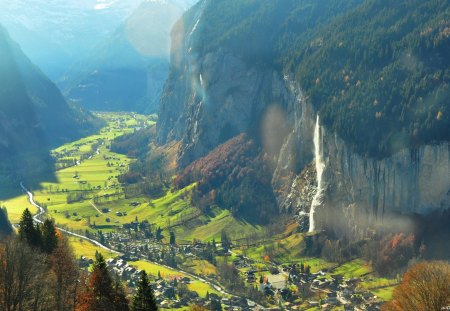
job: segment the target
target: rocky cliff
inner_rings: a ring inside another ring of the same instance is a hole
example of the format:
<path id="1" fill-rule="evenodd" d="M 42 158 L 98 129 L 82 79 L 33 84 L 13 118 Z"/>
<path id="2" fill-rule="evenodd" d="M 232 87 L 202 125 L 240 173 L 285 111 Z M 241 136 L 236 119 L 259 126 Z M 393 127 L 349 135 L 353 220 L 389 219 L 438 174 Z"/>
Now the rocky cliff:
<path id="1" fill-rule="evenodd" d="M 438 210 L 450 208 L 450 143 L 444 143 L 429 145 L 425 145 L 415 149 L 404 149 L 394 155 L 380 160 L 364 157 L 351 151 L 347 144 L 335 134 L 322 129 L 320 149 L 324 156 L 325 168 L 324 174 L 326 194 L 322 203 L 316 212 L 317 229 L 332 229 L 336 234 L 350 233 L 357 237 L 362 237 L 368 228 L 388 228 L 405 226 L 404 223 L 392 220 L 393 215 L 418 214 L 425 214 Z"/>
<path id="2" fill-rule="evenodd" d="M 215 48 L 199 48 L 199 38 L 204 37 L 217 25 L 205 24 L 207 8 L 213 2 L 203 1 L 186 14 L 178 23 L 173 32 L 171 71 L 162 96 L 158 129 L 158 141 L 162 144 L 172 141 L 182 141 L 177 163 L 183 167 L 206 155 L 220 144 L 244 132 L 257 141 L 272 165 L 272 185 L 280 209 L 295 211 L 303 229 L 308 230 L 308 221 L 313 220 L 313 230 L 326 230 L 340 236 L 347 235 L 361 237 L 371 229 L 383 225 L 394 225 L 389 221 L 394 213 L 420 213 L 448 207 L 450 183 L 449 143 L 423 145 L 409 149 L 404 149 L 385 158 L 372 157 L 356 152 L 353 144 L 340 138 L 337 133 L 319 124 L 317 142 L 314 136 L 318 104 L 304 92 L 298 79 L 285 67 L 250 60 L 226 45 Z M 318 153 L 322 161 L 320 196 L 314 194 L 318 192 L 313 161 Z M 314 213 L 309 212 L 313 200 L 317 206 Z"/>

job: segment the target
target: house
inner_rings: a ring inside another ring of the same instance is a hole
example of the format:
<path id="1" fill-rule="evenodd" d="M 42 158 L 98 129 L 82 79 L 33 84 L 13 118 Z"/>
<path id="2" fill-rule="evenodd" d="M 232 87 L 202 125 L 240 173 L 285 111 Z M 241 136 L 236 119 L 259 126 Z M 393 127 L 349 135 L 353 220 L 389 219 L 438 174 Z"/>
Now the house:
<path id="1" fill-rule="evenodd" d="M 327 297 L 326 301 L 331 304 L 336 304 L 337 302 L 337 293 L 335 292 L 329 292 L 328 294 L 327 292 Z"/>
<path id="2" fill-rule="evenodd" d="M 230 306 L 231 304 L 230 299 L 226 298 L 222 298 L 221 302 L 226 306 Z"/>

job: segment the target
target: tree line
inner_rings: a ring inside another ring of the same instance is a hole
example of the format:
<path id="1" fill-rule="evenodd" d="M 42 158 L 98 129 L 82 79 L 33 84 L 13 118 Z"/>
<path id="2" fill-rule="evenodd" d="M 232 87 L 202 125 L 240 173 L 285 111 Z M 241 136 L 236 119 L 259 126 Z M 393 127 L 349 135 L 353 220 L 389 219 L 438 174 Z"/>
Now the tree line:
<path id="1" fill-rule="evenodd" d="M 20 220 L 17 235 L 8 220 L 6 210 L 0 208 L 0 234 L 2 239 L 0 243 L 0 310 L 15 311 L 29 310 L 38 311 L 45 310 L 70 311 L 153 311 L 158 309 L 155 300 L 152 287 L 147 274 L 143 271 L 134 294 L 109 270 L 102 255 L 98 253 L 90 273 L 81 271 L 69 242 L 58 230 L 52 220 L 48 219 L 41 224 L 35 223 L 29 210 L 25 209 Z"/>

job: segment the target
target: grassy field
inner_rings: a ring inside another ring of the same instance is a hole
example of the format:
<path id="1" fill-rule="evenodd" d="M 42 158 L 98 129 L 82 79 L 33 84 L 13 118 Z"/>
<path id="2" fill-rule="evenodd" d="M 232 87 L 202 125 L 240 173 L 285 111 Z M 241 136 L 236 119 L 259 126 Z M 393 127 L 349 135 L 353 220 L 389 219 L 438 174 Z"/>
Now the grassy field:
<path id="1" fill-rule="evenodd" d="M 129 262 L 129 264 L 134 266 L 141 270 L 145 270 L 149 275 L 151 275 L 156 278 L 158 275 L 159 272 L 163 278 L 180 278 L 188 276 L 175 270 L 171 269 L 161 266 L 145 261 L 131 261 L 133 262 Z"/>
<path id="2" fill-rule="evenodd" d="M 205 260 L 197 260 L 187 259 L 183 264 L 184 268 L 185 267 L 186 271 L 199 275 L 215 275 L 218 273 L 216 267 L 207 261 Z"/>
<path id="3" fill-rule="evenodd" d="M 95 256 L 96 252 L 97 252 L 101 253 L 105 258 L 115 257 L 113 256 L 115 255 L 103 249 L 98 247 L 91 243 L 85 240 L 79 238 L 73 237 L 68 237 L 69 241 L 72 246 L 73 247 L 76 258 L 81 258 L 79 257 L 84 256 L 90 259 L 95 259 Z"/>
<path id="4" fill-rule="evenodd" d="M 154 124 L 154 116 L 145 116 L 128 113 L 101 113 L 96 115 L 106 121 L 106 126 L 96 134 L 61 146 L 50 152 L 56 161 L 56 182 L 41 182 L 39 189 L 32 189 L 36 201 L 47 208 L 48 217 L 53 218 L 57 224 L 73 231 L 83 232 L 87 230 L 93 233 L 99 230 L 106 232 L 112 231 L 137 218 L 141 221 L 145 219 L 156 226 L 174 231 L 179 243 L 189 243 L 196 239 L 208 241 L 213 239 L 220 240 L 222 230 L 226 230 L 231 238 L 239 238 L 247 234 L 259 233 L 262 228 L 234 218 L 228 211 L 215 208 L 206 216 L 190 204 L 190 193 L 195 184 L 176 191 L 170 190 L 161 198 L 152 198 L 143 196 L 126 199 L 117 177 L 128 169 L 133 160 L 124 155 L 111 152 L 109 146 L 114 138 Z M 33 214 L 38 210 L 29 204 L 25 194 L 17 195 L 1 203 L 7 208 L 12 223 L 18 223 L 24 209 L 29 208 Z M 97 247 L 71 238 L 71 241 L 77 255 L 93 256 Z M 70 197 L 83 193 L 85 197 L 79 200 L 69 201 Z M 126 216 L 116 216 L 117 212 L 126 213 Z M 132 206 L 131 202 L 140 202 L 139 206 Z"/>
<path id="5" fill-rule="evenodd" d="M 0 205 L 1 205 L 6 207 L 8 212 L 8 216 L 12 224 L 13 223 L 18 223 L 20 219 L 24 209 L 28 207 L 32 213 L 36 213 L 37 212 L 37 208 L 33 206 L 28 203 L 28 199 L 26 195 L 21 195 L 19 196 L 13 197 L 13 198 L 3 202 Z"/>
<path id="6" fill-rule="evenodd" d="M 351 261 L 339 266 L 335 269 L 333 271 L 334 274 L 342 275 L 346 278 L 361 277 L 365 276 L 371 273 L 372 269 L 370 265 L 362 260 L 358 259 Z"/>
<path id="7" fill-rule="evenodd" d="M 149 274 L 156 278 L 160 272 L 161 277 L 169 279 L 175 278 L 190 277 L 185 274 L 179 272 L 175 270 L 164 267 L 151 263 L 144 261 L 136 261 L 128 263 L 136 267 L 141 270 L 145 270 Z M 201 297 L 205 297 L 208 291 L 210 293 L 220 294 L 209 285 L 198 281 L 193 280 L 188 286 L 189 290 L 197 292 Z"/>

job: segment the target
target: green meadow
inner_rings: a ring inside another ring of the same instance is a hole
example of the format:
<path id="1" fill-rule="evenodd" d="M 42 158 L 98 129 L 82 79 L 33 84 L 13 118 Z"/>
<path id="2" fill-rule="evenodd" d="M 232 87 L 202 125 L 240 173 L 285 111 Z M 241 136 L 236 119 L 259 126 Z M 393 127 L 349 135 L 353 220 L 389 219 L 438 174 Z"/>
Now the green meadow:
<path id="1" fill-rule="evenodd" d="M 97 113 L 98 117 L 106 120 L 106 126 L 96 134 L 55 148 L 51 153 L 56 161 L 56 182 L 43 182 L 38 189 L 32 189 L 35 201 L 47 208 L 47 216 L 54 219 L 57 224 L 73 231 L 82 232 L 89 231 L 93 233 L 99 230 L 106 232 L 113 231 L 136 219 L 140 221 L 145 220 L 165 230 L 164 236 L 168 236 L 168 230 L 175 231 L 178 243 L 189 243 L 195 240 L 209 241 L 213 239 L 220 240 L 222 231 L 226 231 L 230 237 L 236 239 L 245 235 L 260 233 L 262 228 L 233 217 L 230 212 L 216 207 L 206 216 L 200 210 L 190 204 L 190 194 L 195 184 L 180 190 L 169 189 L 164 196 L 156 198 L 145 196 L 126 198 L 122 187 L 118 180 L 118 176 L 126 171 L 133 160 L 124 155 L 112 152 L 109 148 L 112 140 L 124 134 L 131 133 L 137 129 L 155 124 L 155 117 L 124 113 Z M 29 208 L 34 214 L 38 210 L 29 204 L 25 193 L 2 202 L 13 223 L 18 223 L 24 209 Z M 83 244 L 73 243 L 76 253 L 89 255 L 93 253 Z M 74 200 L 69 199 L 78 195 L 84 197 Z M 131 202 L 140 202 L 139 206 L 132 206 Z M 115 216 L 120 211 L 124 216 Z"/>

